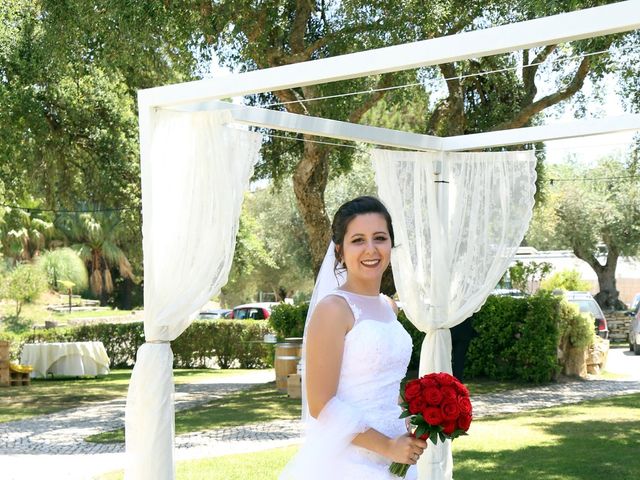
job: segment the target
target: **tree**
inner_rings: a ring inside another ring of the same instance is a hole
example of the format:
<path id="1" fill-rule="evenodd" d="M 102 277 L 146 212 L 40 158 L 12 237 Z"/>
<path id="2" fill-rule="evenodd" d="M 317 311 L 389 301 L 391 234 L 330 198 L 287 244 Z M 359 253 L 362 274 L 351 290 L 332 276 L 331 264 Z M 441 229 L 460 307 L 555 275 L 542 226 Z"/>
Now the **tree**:
<path id="1" fill-rule="evenodd" d="M 47 281 L 42 271 L 33 265 L 29 264 L 21 264 L 8 273 L 2 291 L 2 297 L 14 301 L 16 306 L 15 317 L 19 317 L 24 303 L 33 301 L 43 293 L 47 287 Z"/>
<path id="2" fill-rule="evenodd" d="M 0 208 L 4 213 L 4 218 L 0 220 L 0 233 L 3 249 L 7 256 L 14 263 L 25 261 L 29 262 L 40 254 L 48 245 L 49 241 L 55 237 L 55 227 L 47 214 L 38 211 L 39 202 L 31 197 L 23 199 L 21 203 L 29 208 L 33 208 L 33 211 L 10 208 Z"/>
<path id="3" fill-rule="evenodd" d="M 552 265 L 547 262 L 530 262 L 526 264 L 520 261 L 516 261 L 508 270 L 512 286 L 521 291 L 532 293 L 535 282 L 542 282 L 544 278 L 552 269 Z"/>
<path id="4" fill-rule="evenodd" d="M 8 191 L 27 191 L 30 184 L 35 184 L 49 204 L 60 199 L 83 198 L 104 206 L 113 206 L 116 200 L 133 209 L 139 205 L 134 93 L 136 89 L 196 78 L 215 53 L 223 65 L 240 72 L 335 56 L 356 51 L 446 35 L 607 3 L 593 0 L 545 2 L 526 0 L 517 2 L 444 0 L 436 3 L 388 1 L 274 0 L 259 2 L 240 0 L 221 2 L 194 0 L 179 3 L 165 1 L 113 2 L 77 0 L 10 0 L 2 3 L 0 39 L 0 124 L 12 126 L 0 133 L 0 177 Z M 552 45 L 516 53 L 445 64 L 436 67 L 280 91 L 252 97 L 249 102 L 296 113 L 322 116 L 358 123 L 386 94 L 385 87 L 420 81 L 429 90 L 436 90 L 445 76 L 447 92 L 443 98 L 431 98 L 418 131 L 449 135 L 518 127 L 540 122 L 544 111 L 576 96 L 588 75 L 595 82 L 610 68 L 605 55 L 569 60 L 573 55 L 604 49 L 629 36 L 610 36 L 563 45 Z M 279 181 L 292 176 L 296 202 L 308 236 L 314 268 L 319 268 L 330 236 L 325 194 L 328 178 L 350 169 L 354 150 L 316 142 L 311 136 L 284 139 L 271 136 L 266 143 L 255 176 Z M 551 76 L 552 88 L 539 95 L 536 79 L 543 74 Z M 318 97 L 374 89 L 367 94 L 304 102 Z M 405 98 L 387 106 L 397 113 L 409 99 Z M 413 98 L 424 96 L 422 89 L 415 87 Z M 4 168 L 4 159 L 9 160 L 10 168 Z M 35 172 L 33 180 L 25 173 Z"/>
<path id="5" fill-rule="evenodd" d="M 78 291 L 82 291 L 88 287 L 88 279 L 87 270 L 82 259 L 79 256 L 77 252 L 69 248 L 62 248 L 54 250 L 46 251 L 39 257 L 36 264 L 46 274 L 48 283 L 51 288 L 57 291 L 66 291 L 70 288 L 74 288 Z M 69 282 L 74 284 L 69 288 Z"/>
<path id="6" fill-rule="evenodd" d="M 0 3 L 0 125 L 0 183 L 6 203 L 23 205 L 27 194 L 32 195 L 46 208 L 55 211 L 75 209 L 80 201 L 94 209 L 120 209 L 126 233 L 122 235 L 122 245 L 138 270 L 142 269 L 139 167 L 136 96 L 137 89 L 189 79 L 196 63 L 189 39 L 191 31 L 171 27 L 181 16 L 178 8 L 166 15 L 164 2 L 143 1 L 117 5 L 103 1 L 7 0 Z"/>
<path id="7" fill-rule="evenodd" d="M 276 3 L 230 2 L 210 7 L 214 19 L 213 43 L 223 64 L 235 69 L 247 70 L 277 66 L 391 44 L 453 34 L 478 28 L 478 26 L 525 20 L 564 11 L 592 6 L 601 2 L 489 2 L 447 1 L 438 3 L 438 8 L 416 1 L 404 2 L 401 9 L 395 1 L 367 1 L 323 2 L 280 2 Z M 522 127 L 541 122 L 541 112 L 571 98 L 581 89 L 587 76 L 597 82 L 608 69 L 606 61 L 592 56 L 570 62 L 568 57 L 607 48 L 620 36 L 611 36 L 563 45 L 552 45 L 510 54 L 445 64 L 413 72 L 301 88 L 255 97 L 254 103 L 278 103 L 275 107 L 296 113 L 326 116 L 358 123 L 386 94 L 381 90 L 369 95 L 301 103 L 297 102 L 340 92 L 359 90 L 419 79 L 430 89 L 436 88 L 442 77 L 446 77 L 447 94 L 425 114 L 422 132 L 449 135 Z M 352 161 L 349 149 L 312 143 L 313 137 L 301 136 L 308 141 L 301 145 L 273 137 L 266 145 L 258 174 L 277 178 L 292 173 L 297 201 L 309 237 L 314 267 L 319 268 L 329 237 L 329 225 L 324 198 L 327 178 L 331 169 L 344 170 Z M 551 73 L 556 89 L 539 96 L 535 78 L 542 72 Z"/>
<path id="8" fill-rule="evenodd" d="M 88 213 L 61 216 L 56 221 L 57 228 L 64 234 L 67 243 L 77 254 L 87 266 L 89 271 L 89 282 L 92 292 L 99 297 L 104 306 L 107 301 L 107 295 L 113 291 L 113 284 L 111 272 L 112 267 L 117 269 L 121 277 L 133 279 L 133 274 L 130 263 L 120 245 L 120 240 L 123 233 L 123 224 L 116 212 L 97 212 L 92 214 Z"/>
<path id="9" fill-rule="evenodd" d="M 615 275 L 618 258 L 622 256 L 636 256 L 640 254 L 640 165 L 633 156 L 619 158 L 615 157 L 603 158 L 596 166 L 590 167 L 573 164 L 567 164 L 553 170 L 559 178 L 550 189 L 549 202 L 540 208 L 542 213 L 534 217 L 527 234 L 527 242 L 537 248 L 550 244 L 539 240 L 547 238 L 553 233 L 555 247 L 571 248 L 575 255 L 589 264 L 598 277 L 599 291 L 595 298 L 602 307 L 608 309 L 625 309 L 618 297 Z"/>

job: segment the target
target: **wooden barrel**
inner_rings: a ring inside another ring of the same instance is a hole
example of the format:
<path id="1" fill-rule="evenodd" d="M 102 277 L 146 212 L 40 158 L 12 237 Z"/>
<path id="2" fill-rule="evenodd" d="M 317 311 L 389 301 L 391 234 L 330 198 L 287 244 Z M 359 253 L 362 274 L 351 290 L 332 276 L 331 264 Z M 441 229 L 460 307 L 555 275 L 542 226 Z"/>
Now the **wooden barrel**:
<path id="1" fill-rule="evenodd" d="M 279 391 L 286 392 L 288 387 L 287 378 L 288 374 L 295 374 L 297 371 L 297 366 L 301 358 L 302 348 L 301 343 L 294 342 L 276 343 L 275 356 L 276 386 Z"/>

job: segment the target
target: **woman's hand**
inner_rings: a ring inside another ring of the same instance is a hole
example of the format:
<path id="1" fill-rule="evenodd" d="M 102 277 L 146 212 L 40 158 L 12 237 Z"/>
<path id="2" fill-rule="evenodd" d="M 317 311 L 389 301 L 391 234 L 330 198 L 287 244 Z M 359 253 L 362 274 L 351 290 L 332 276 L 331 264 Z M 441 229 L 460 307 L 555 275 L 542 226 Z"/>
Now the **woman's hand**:
<path id="1" fill-rule="evenodd" d="M 394 462 L 412 465 L 416 464 L 419 458 L 427 447 L 427 442 L 421 439 L 412 437 L 406 434 L 389 440 L 389 443 L 386 456 Z"/>

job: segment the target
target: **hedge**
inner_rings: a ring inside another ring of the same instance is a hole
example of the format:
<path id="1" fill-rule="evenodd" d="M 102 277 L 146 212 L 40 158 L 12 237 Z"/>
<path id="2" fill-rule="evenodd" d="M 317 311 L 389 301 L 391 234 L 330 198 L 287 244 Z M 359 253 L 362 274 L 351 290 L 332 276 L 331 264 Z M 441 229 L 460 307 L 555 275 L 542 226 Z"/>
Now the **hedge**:
<path id="1" fill-rule="evenodd" d="M 534 296 L 521 298 L 490 296 L 480 310 L 472 316 L 471 321 L 478 335 L 471 342 L 466 359 L 465 378 L 482 377 L 498 380 L 511 380 L 537 383 L 550 381 L 556 376 L 559 370 L 557 351 L 560 341 L 560 328 L 565 332 L 569 327 L 564 326 L 571 320 L 566 315 L 573 315 L 570 310 L 560 308 L 560 299 L 547 292 L 542 292 Z M 279 338 L 302 336 L 308 304 L 294 306 L 282 304 L 273 309 L 269 322 Z M 412 338 L 413 348 L 409 370 L 417 370 L 419 366 L 420 352 L 425 333 L 418 330 L 401 311 L 397 317 Z"/>
<path id="2" fill-rule="evenodd" d="M 273 366 L 274 346 L 263 342 L 264 335 L 271 332 L 267 321 L 235 320 L 217 320 L 215 321 L 194 321 L 171 345 L 174 356 L 174 368 L 197 368 L 206 367 L 208 358 L 216 358 L 219 367 L 224 369 L 236 366 L 243 368 L 257 368 Z M 111 324 L 105 323 L 72 327 L 37 330 L 24 334 L 17 339 L 13 339 L 12 348 L 15 358 L 19 358 L 19 353 L 24 343 L 89 341 L 101 341 L 110 359 L 110 368 L 133 368 L 138 348 L 144 343 L 144 330 L 142 322 L 122 324 Z"/>
<path id="3" fill-rule="evenodd" d="M 552 381 L 559 371 L 557 352 L 559 343 L 560 299 L 548 293 L 542 292 L 531 297 L 519 298 L 490 296 L 481 309 L 472 316 L 473 327 L 479 334 L 471 342 L 467 355 L 465 373 L 470 377 L 485 377 L 497 380 L 514 380 L 538 383 Z"/>

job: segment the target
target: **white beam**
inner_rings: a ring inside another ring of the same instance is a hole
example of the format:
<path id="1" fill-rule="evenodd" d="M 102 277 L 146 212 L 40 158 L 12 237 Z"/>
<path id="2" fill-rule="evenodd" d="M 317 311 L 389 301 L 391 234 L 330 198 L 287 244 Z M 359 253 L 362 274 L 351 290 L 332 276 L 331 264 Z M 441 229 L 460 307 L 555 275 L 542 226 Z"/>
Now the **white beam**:
<path id="1" fill-rule="evenodd" d="M 588 120 L 581 120 L 568 123 L 529 127 L 474 134 L 446 137 L 442 138 L 442 147 L 444 151 L 460 151 L 529 143 L 604 134 L 625 131 L 640 130 L 640 114 L 629 114 L 619 116 Z"/>
<path id="2" fill-rule="evenodd" d="M 217 101 L 212 101 L 195 106 L 186 106 L 175 108 L 182 111 L 209 110 L 225 109 L 230 110 L 235 122 L 242 124 L 343 140 L 414 150 L 441 150 L 443 140 L 439 137 L 406 132 L 384 128 L 368 126 L 322 118 L 232 104 L 227 102 Z"/>
<path id="3" fill-rule="evenodd" d="M 173 108 L 182 111 L 215 110 L 221 109 L 230 110 L 235 123 L 317 136 L 413 150 L 462 151 L 563 139 L 569 138 L 598 135 L 617 132 L 640 130 L 640 114 L 629 114 L 601 119 L 581 120 L 565 123 L 446 137 L 440 137 L 356 124 L 352 123 L 240 105 L 219 101 L 212 101 L 200 104 Z"/>
<path id="4" fill-rule="evenodd" d="M 628 31 L 640 28 L 640 0 L 630 0 L 623 2 L 511 24 L 411 43 L 249 72 L 225 77 L 203 80 L 147 89 L 139 92 L 141 102 L 146 105 L 159 107 L 212 100 L 291 88 L 404 70 L 472 58 L 478 58 L 523 49 Z"/>

